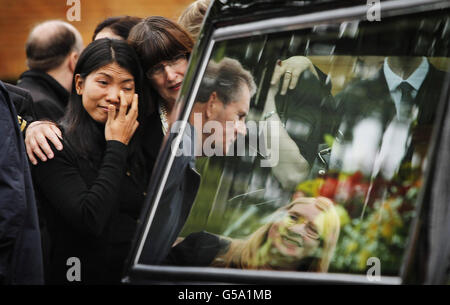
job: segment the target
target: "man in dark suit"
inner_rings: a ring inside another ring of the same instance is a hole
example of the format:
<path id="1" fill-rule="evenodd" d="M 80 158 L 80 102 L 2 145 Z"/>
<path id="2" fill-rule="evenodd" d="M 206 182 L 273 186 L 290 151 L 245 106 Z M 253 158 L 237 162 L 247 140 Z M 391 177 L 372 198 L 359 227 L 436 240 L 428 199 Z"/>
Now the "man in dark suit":
<path id="1" fill-rule="evenodd" d="M 78 58 L 83 48 L 83 42 L 80 33 L 70 24 L 62 21 L 54 20 L 50 20 L 42 23 L 36 26 L 31 32 L 26 44 L 27 63 L 30 69 L 22 74 L 18 82 L 18 86 L 23 88 L 29 90 L 34 101 L 34 107 L 37 120 L 47 119 L 57 122 L 64 114 L 71 89 L 74 69 Z"/>
<path id="2" fill-rule="evenodd" d="M 17 115 L 10 98 L 10 94 L 5 86 L 0 81 L 0 116 L 1 120 L 0 153 L 0 256 L 0 284 L 43 284 L 43 272 L 41 243 L 37 215 L 37 211 L 31 177 L 22 136 L 17 123 Z"/>
<path id="3" fill-rule="evenodd" d="M 359 81 L 350 84 L 340 93 L 336 97 L 338 104 L 338 113 L 341 118 L 340 132 L 342 132 L 342 143 L 348 143 L 353 142 L 353 146 L 357 145 L 359 157 L 353 156 L 351 167 L 361 169 L 373 179 L 381 179 L 387 181 L 394 181 L 399 176 L 403 182 L 423 167 L 424 161 L 430 144 L 431 134 L 436 117 L 443 87 L 447 78 L 448 74 L 433 67 L 425 57 L 387 57 L 382 68 L 373 78 Z M 366 134 L 356 140 L 356 131 L 361 124 L 370 121 L 372 129 L 376 129 L 370 136 Z M 339 156 L 335 155 L 331 166 L 346 166 L 339 163 Z M 375 198 L 377 190 L 373 188 L 370 196 Z M 341 168 L 344 172 L 349 169 Z"/>
<path id="4" fill-rule="evenodd" d="M 370 79 L 358 81 L 349 85 L 340 93 L 336 97 L 340 114 L 352 118 L 355 122 L 376 112 L 382 117 L 383 126 L 396 116 L 401 120 L 407 117 L 416 119 L 419 125 L 429 125 L 434 121 L 436 110 L 439 100 L 442 86 L 446 76 L 446 73 L 435 68 L 424 58 L 420 57 L 387 57 L 382 68 L 376 76 Z M 417 108 L 416 113 L 413 113 L 413 108 Z"/>

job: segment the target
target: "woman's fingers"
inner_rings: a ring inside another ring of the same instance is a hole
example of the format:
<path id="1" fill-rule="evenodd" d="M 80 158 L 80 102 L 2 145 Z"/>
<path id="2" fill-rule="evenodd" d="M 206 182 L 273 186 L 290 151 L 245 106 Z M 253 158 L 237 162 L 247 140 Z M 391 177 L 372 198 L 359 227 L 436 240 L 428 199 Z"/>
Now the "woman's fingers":
<path id="1" fill-rule="evenodd" d="M 108 117 L 105 128 L 105 140 L 116 140 L 128 145 L 129 142 L 139 125 L 137 120 L 138 114 L 138 97 L 137 93 L 132 96 L 126 96 L 123 91 L 120 91 L 120 107 L 117 115 L 115 115 L 116 111 L 114 106 L 112 105 L 109 106 Z M 131 102 L 131 107 L 129 107 L 129 102 Z M 130 99 L 128 102 L 127 98 Z"/>
<path id="2" fill-rule="evenodd" d="M 110 104 L 108 107 L 108 115 L 106 124 L 111 123 L 114 121 L 116 112 L 116 109 L 114 105 Z"/>
<path id="3" fill-rule="evenodd" d="M 292 71 L 286 71 L 284 75 L 284 77 L 281 89 L 280 95 L 285 95 L 286 93 L 292 78 Z"/>
<path id="4" fill-rule="evenodd" d="M 273 74 L 271 81 L 271 85 L 274 85 L 278 83 L 280 79 L 284 72 L 284 68 L 282 66 L 282 62 L 279 60 L 278 60 L 275 66 Z"/>
<path id="5" fill-rule="evenodd" d="M 55 147 L 59 151 L 63 149 L 63 146 L 60 140 L 62 137 L 61 130 L 57 127 L 53 125 L 51 125 L 49 130 L 45 133 L 46 138 L 48 138 L 52 143 Z"/>
<path id="6" fill-rule="evenodd" d="M 134 134 L 137 129 L 139 125 L 139 122 L 137 121 L 136 120 L 132 128 L 132 132 L 133 136 Z"/>
<path id="7" fill-rule="evenodd" d="M 134 94 L 132 100 L 132 102 L 130 110 L 128 112 L 127 117 L 128 117 L 132 120 L 136 120 L 138 116 L 138 95 L 136 94 Z"/>
<path id="8" fill-rule="evenodd" d="M 278 60 L 275 66 L 273 75 L 271 81 L 271 85 L 275 85 L 282 79 L 282 84 L 280 92 L 281 95 L 285 95 L 288 90 L 292 90 L 296 88 L 298 84 L 300 77 L 305 70 L 310 70 L 314 74 L 317 79 L 319 79 L 318 74 L 313 64 L 307 57 L 303 56 L 294 56 L 282 61 Z"/>
<path id="9" fill-rule="evenodd" d="M 127 113 L 128 107 L 128 103 L 125 94 L 123 90 L 120 90 L 120 103 L 118 117 L 122 119 L 125 119 Z"/>

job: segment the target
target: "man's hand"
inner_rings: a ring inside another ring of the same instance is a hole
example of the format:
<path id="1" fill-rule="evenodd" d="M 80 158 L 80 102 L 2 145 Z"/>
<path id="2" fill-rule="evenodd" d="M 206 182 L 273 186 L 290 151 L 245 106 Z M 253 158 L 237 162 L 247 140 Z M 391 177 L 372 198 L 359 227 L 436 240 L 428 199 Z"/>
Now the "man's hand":
<path id="1" fill-rule="evenodd" d="M 36 165 L 38 161 L 35 157 L 35 155 L 41 160 L 45 162 L 47 159 L 51 159 L 55 156 L 47 141 L 50 140 L 56 148 L 58 150 L 62 150 L 63 146 L 60 140 L 62 138 L 62 134 L 60 130 L 56 125 L 56 124 L 50 121 L 37 121 L 30 124 L 26 131 L 25 142 L 27 154 L 32 164 Z"/>
<path id="2" fill-rule="evenodd" d="M 305 70 L 309 70 L 319 79 L 318 74 L 314 66 L 310 60 L 306 57 L 302 56 L 293 56 L 283 61 L 279 60 L 277 62 L 272 76 L 271 85 L 276 85 L 284 74 L 284 77 L 280 93 L 280 95 L 285 95 L 289 87 L 290 91 L 296 87 L 300 76 Z"/>

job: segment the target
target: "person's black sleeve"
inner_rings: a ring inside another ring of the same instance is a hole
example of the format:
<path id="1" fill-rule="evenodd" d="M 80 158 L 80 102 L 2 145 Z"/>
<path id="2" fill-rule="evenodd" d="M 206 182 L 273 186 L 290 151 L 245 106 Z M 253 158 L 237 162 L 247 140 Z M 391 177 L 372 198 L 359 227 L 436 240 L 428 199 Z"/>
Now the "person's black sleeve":
<path id="1" fill-rule="evenodd" d="M 331 81 L 328 81 L 327 83 L 328 75 L 326 74 L 320 69 L 316 66 L 314 65 L 315 68 L 318 74 L 320 83 L 325 87 L 328 92 L 331 92 L 332 86 L 332 85 Z"/>
<path id="2" fill-rule="evenodd" d="M 35 120 L 36 116 L 31 95 L 28 90 L 9 84 L 4 83 L 8 91 L 15 108 L 18 115 L 28 123 L 29 123 Z"/>
<path id="3" fill-rule="evenodd" d="M 76 165 L 77 156 L 65 145 L 65 149 L 56 153 L 54 158 L 46 162 L 39 162 L 35 169 L 35 177 L 39 190 L 53 208 L 61 214 L 64 219 L 71 227 L 80 232 L 97 236 L 101 234 L 117 202 L 121 181 L 126 170 L 126 165 L 127 147 L 123 143 L 116 141 L 107 141 L 106 149 L 101 166 L 98 172 L 98 176 L 92 185 L 88 187 L 80 174 L 80 170 Z"/>
<path id="4" fill-rule="evenodd" d="M 25 218 L 25 201 L 23 187 L 21 182 L 20 161 L 19 151 L 17 145 L 17 135 L 15 134 L 17 121 L 15 117 L 16 115 L 11 102 L 9 100 L 9 93 L 0 81 L 0 283 L 5 283 L 10 271 L 11 257 L 14 247 L 15 242 L 19 235 Z"/>
<path id="5" fill-rule="evenodd" d="M 230 241 L 219 236 L 204 231 L 189 234 L 185 239 L 175 246 L 171 248 L 169 254 L 162 264 L 166 265 L 187 266 L 210 266 L 218 254 L 229 246 Z"/>

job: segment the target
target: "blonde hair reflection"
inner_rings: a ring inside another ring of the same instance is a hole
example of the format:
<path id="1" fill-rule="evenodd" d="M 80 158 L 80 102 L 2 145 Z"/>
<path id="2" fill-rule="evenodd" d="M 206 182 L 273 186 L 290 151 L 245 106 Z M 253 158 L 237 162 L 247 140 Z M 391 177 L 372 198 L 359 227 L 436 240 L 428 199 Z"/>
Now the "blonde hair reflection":
<path id="1" fill-rule="evenodd" d="M 202 23 L 207 10 L 212 0 L 197 0 L 189 5 L 182 13 L 179 17 L 177 22 L 186 30 L 189 32 L 194 40 L 197 40 L 198 36 L 200 32 Z"/>
<path id="2" fill-rule="evenodd" d="M 286 270 L 294 270 L 322 272 L 327 272 L 334 252 L 339 235 L 340 227 L 340 220 L 332 201 L 324 197 L 319 197 L 315 198 L 300 198 L 281 208 L 275 212 L 271 221 L 258 229 L 245 240 L 230 239 L 230 243 L 228 248 L 214 259 L 212 266 L 219 267 L 229 267 L 245 269 L 263 269 Z M 269 237 L 269 232 L 276 221 L 287 214 L 291 208 L 299 204 L 312 204 L 319 210 L 319 214 L 315 217 L 314 222 L 319 228 L 320 242 L 314 250 L 314 254 L 306 254 L 305 252 L 303 257 L 297 256 L 290 257 L 285 255 L 281 260 L 276 258 L 276 252 L 273 239 Z"/>

